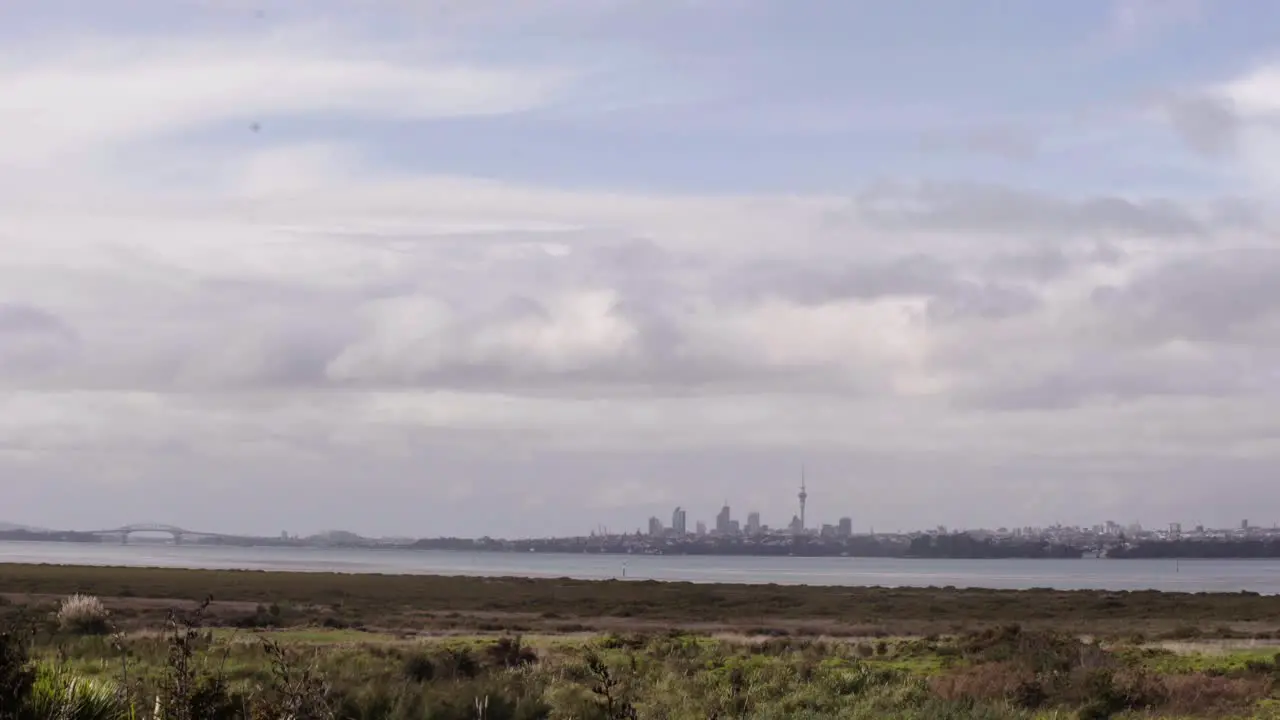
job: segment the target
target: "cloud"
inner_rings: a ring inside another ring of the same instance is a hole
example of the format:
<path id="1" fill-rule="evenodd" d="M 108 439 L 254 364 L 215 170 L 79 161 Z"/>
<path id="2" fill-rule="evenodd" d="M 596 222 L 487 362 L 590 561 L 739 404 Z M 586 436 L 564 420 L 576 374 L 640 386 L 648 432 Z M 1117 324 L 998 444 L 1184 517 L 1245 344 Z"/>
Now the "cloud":
<path id="1" fill-rule="evenodd" d="M 899 227 L 925 229 L 1018 234 L 1028 238 L 1039 238 L 1123 235 L 1176 238 L 1194 236 L 1204 231 L 1202 225 L 1189 208 L 1164 200 L 1132 200 L 1117 196 L 1099 196 L 1076 200 L 998 186 L 969 183 L 923 183 L 913 186 L 886 186 L 874 189 L 857 198 L 859 210 L 872 220 Z"/>
<path id="2" fill-rule="evenodd" d="M 118 150 L 144 138 L 153 143 L 180 134 L 229 125 L 246 132 L 308 113 L 324 113 L 350 118 L 414 119 L 501 114 L 526 110 L 546 103 L 569 78 L 553 72 L 474 65 L 445 59 L 411 47 L 373 52 L 368 40 L 316 27 L 255 34 L 197 36 L 171 40 L 158 36 L 71 36 L 30 49 L 31 54 L 0 65 L 0 91 L 5 97 L 0 116 L 9 130 L 0 142 L 0 160 L 9 164 L 38 165 L 107 148 Z"/>
<path id="3" fill-rule="evenodd" d="M 1229 155 L 1236 150 L 1240 120 L 1230 98 L 1206 94 L 1174 97 L 1168 101 L 1165 108 L 1175 132 L 1194 150 L 1208 157 L 1220 157 Z"/>
<path id="4" fill-rule="evenodd" d="M 55 371 L 59 366 L 70 361 L 78 349 L 78 339 L 74 331 L 57 317 L 38 308 L 19 304 L 0 304 L 0 374 L 28 379 L 43 374 Z"/>
<path id="5" fill-rule="evenodd" d="M 1114 319 L 1123 322 L 1134 333 L 1157 339 L 1179 338 L 1199 342 L 1229 342 L 1264 348 L 1280 340 L 1280 290 L 1273 281 L 1280 271 L 1280 250 L 1268 248 L 1242 248 L 1199 254 L 1193 258 L 1170 260 L 1137 276 L 1123 288 L 1099 288 L 1094 299 L 1103 310 L 1114 313 Z"/>
<path id="6" fill-rule="evenodd" d="M 1055 134 L 1018 150 L 994 134 L 956 132 L 970 149 L 1022 157 L 994 174 L 961 153 L 925 167 L 918 162 L 918 125 L 902 131 L 902 155 L 865 140 L 856 156 L 887 155 L 886 168 L 813 181 L 809 191 L 746 192 L 733 176 L 755 167 L 732 159 L 786 153 L 813 139 L 800 132 L 742 142 L 702 123 L 626 124 L 626 133 L 590 108 L 628 106 L 687 92 L 694 84 L 664 79 L 625 50 L 593 53 L 566 28 L 603 27 L 642 48 L 673 14 L 724 13 L 715 3 L 660 7 L 622 2 L 597 11 L 570 2 L 526 12 L 554 41 L 506 42 L 518 24 L 491 4 L 458 6 L 453 35 L 411 24 L 380 34 L 360 22 L 319 24 L 270 14 L 251 30 L 214 26 L 168 34 L 84 29 L 6 46 L 0 69 L 0 375 L 0 477 L 0 504 L 41 525 L 99 525 L 151 517 L 204 527 L 193 506 L 233 532 L 349 526 L 369 532 L 535 534 L 634 524 L 663 504 L 718 504 L 728 495 L 787 516 L 799 463 L 812 468 L 819 515 L 855 514 L 859 527 L 1055 521 L 1062 507 L 1083 521 L 1165 492 L 1159 512 L 1197 513 L 1198 482 L 1230 470 L 1255 504 L 1268 497 L 1259 469 L 1275 459 L 1277 305 L 1266 148 L 1274 112 L 1266 68 L 1231 81 L 1170 94 L 1157 120 L 1198 153 L 1187 166 L 1245 171 L 1245 187 L 1200 181 L 1193 192 L 1134 180 L 1133 168 L 1091 142 L 1101 133 L 1150 168 L 1152 124 L 1089 129 L 1071 145 Z M 590 134 L 616 143 L 616 176 L 572 177 L 493 156 L 487 139 L 509 131 L 573 164 Z M 674 141 L 717 148 L 725 164 L 697 191 L 617 180 Z"/>

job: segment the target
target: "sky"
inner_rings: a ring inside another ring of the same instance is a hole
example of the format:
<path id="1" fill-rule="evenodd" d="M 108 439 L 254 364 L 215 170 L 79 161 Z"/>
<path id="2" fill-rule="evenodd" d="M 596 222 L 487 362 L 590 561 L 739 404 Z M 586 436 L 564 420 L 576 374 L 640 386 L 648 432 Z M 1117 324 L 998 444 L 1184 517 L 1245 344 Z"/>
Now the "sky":
<path id="1" fill-rule="evenodd" d="M 0 521 L 80 530 L 148 521 L 207 531 L 272 534 L 341 528 L 376 536 L 522 536 L 634 530 L 682 505 L 693 520 L 711 520 L 726 499 L 738 518 L 755 509 L 773 526 L 791 520 L 803 465 L 812 523 L 851 517 L 857 531 L 1127 522 L 1227 525 L 1280 522 L 1280 3 L 1092 0 L 1052 3 L 841 0 L 253 0 L 0 0 Z"/>

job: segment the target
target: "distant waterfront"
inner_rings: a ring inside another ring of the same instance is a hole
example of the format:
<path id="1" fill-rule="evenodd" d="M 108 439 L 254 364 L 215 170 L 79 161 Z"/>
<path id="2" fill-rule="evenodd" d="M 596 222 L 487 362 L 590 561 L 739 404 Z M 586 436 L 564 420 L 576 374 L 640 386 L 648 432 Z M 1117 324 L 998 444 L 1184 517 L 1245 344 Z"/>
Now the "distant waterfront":
<path id="1" fill-rule="evenodd" d="M 1129 560 L 1117 563 L 1094 559 L 1068 560 L 944 560 L 888 558 L 805 558 L 795 557 L 611 555 L 297 548 L 253 548 L 197 546 L 0 542 L 0 563 L 166 567 L 278 571 L 538 577 L 644 580 L 760 584 L 855 586 L 1030 588 L 1220 592 L 1247 591 L 1280 595 L 1280 560 Z"/>

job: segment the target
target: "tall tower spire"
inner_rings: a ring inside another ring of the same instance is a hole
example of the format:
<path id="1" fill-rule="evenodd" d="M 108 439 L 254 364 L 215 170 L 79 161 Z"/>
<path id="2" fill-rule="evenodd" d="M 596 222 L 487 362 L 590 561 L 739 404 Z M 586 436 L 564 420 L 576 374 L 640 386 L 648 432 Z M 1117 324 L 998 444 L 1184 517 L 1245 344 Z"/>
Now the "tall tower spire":
<path id="1" fill-rule="evenodd" d="M 800 505 L 800 530 L 802 531 L 806 528 L 805 521 L 807 497 L 808 498 L 804 464 L 802 464 L 801 473 L 801 485 L 798 497 Z"/>

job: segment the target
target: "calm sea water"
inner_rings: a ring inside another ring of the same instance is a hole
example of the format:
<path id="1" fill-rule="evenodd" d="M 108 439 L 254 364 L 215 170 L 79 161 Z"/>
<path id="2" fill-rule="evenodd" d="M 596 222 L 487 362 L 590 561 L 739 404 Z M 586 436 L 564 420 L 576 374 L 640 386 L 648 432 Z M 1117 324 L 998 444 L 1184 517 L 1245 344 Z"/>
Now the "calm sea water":
<path id="1" fill-rule="evenodd" d="M 635 556 L 335 549 L 239 548 L 187 546 L 0 542 L 0 563 L 61 564 L 402 574 L 645 579 L 667 581 L 798 584 L 838 586 L 969 587 L 1012 589 L 1034 588 L 1132 590 L 1148 589 L 1196 592 L 1252 591 L 1265 594 L 1280 594 L 1280 560 L 959 560 L 843 558 Z"/>

